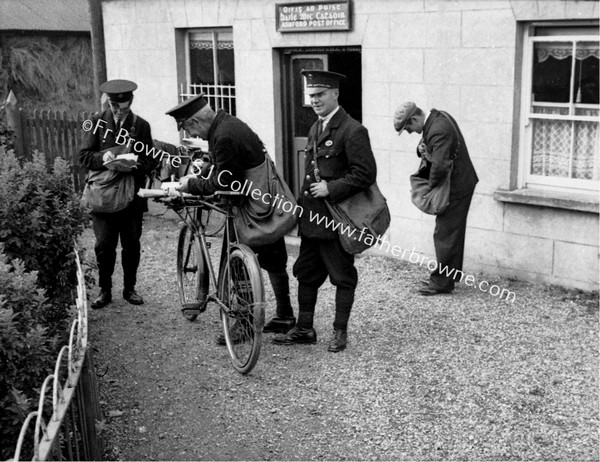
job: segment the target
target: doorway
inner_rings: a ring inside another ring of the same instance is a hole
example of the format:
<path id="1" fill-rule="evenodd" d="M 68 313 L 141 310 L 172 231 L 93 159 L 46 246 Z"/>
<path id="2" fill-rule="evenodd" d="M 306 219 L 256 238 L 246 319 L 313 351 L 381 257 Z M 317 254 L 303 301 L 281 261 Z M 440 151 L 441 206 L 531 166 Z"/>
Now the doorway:
<path id="1" fill-rule="evenodd" d="M 362 123 L 362 92 L 361 59 L 360 47 L 337 48 L 310 48 L 288 49 L 282 50 L 282 77 L 283 125 L 282 129 L 284 148 L 283 171 L 287 182 L 295 195 L 299 194 L 304 175 L 304 153 L 310 128 L 317 118 L 304 91 L 305 85 L 305 78 L 299 73 L 304 69 L 326 70 L 343 74 L 348 77 L 340 82 L 340 93 L 339 102 L 346 112 L 358 121 Z"/>

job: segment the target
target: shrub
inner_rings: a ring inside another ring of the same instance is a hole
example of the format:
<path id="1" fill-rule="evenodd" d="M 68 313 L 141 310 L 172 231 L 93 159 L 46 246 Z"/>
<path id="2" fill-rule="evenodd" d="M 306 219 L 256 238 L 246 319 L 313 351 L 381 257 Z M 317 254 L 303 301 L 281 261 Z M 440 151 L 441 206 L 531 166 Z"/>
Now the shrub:
<path id="1" fill-rule="evenodd" d="M 37 404 L 40 386 L 47 375 L 52 372 L 59 337 L 50 335 L 47 328 L 43 326 L 44 320 L 44 313 L 49 307 L 44 291 L 37 284 L 37 273 L 26 271 L 24 262 L 17 258 L 9 262 L 0 244 L 0 424 L 0 460 L 5 460 L 12 456 L 21 426 L 26 416 Z"/>
<path id="2" fill-rule="evenodd" d="M 69 166 L 65 160 L 58 157 L 49 173 L 43 154 L 34 153 L 32 160 L 21 164 L 12 151 L 7 146 L 6 138 L 0 138 L 0 404 L 0 461 L 12 456 L 20 429 L 26 415 L 37 407 L 40 388 L 45 377 L 52 372 L 59 346 L 67 342 L 77 282 L 74 248 L 77 239 L 83 231 L 87 217 L 73 188 Z"/>
<path id="3" fill-rule="evenodd" d="M 74 255 L 74 243 L 83 230 L 87 219 L 78 196 L 74 193 L 68 163 L 60 157 L 56 159 L 51 173 L 47 172 L 45 157 L 35 152 L 32 160 L 21 165 L 11 150 L 6 153 L 0 145 L 0 243 L 4 243 L 4 251 L 10 262 L 17 258 L 23 261 L 26 271 L 37 271 L 39 286 L 45 290 L 49 305 L 40 319 L 51 333 L 68 331 L 69 306 L 73 300 L 73 290 L 76 285 L 76 265 Z"/>

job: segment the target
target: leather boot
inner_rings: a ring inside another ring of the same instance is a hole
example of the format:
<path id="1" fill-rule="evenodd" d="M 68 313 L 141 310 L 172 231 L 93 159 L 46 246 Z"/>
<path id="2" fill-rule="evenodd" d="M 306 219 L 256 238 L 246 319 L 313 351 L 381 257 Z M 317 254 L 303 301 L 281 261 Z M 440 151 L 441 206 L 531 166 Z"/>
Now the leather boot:
<path id="1" fill-rule="evenodd" d="M 333 352 L 339 352 L 346 349 L 347 343 L 347 331 L 340 329 L 334 329 L 332 338 L 329 342 L 328 347 L 328 351 Z"/>
<path id="2" fill-rule="evenodd" d="M 276 315 L 265 324 L 263 332 L 268 333 L 272 332 L 281 333 L 285 333 L 292 329 L 296 324 L 296 319 L 293 315 L 293 310 L 290 299 L 289 290 L 289 279 L 287 271 L 281 272 L 268 272 L 270 281 L 273 289 L 276 300 Z"/>
<path id="3" fill-rule="evenodd" d="M 139 294 L 135 293 L 137 292 L 133 289 L 129 290 L 124 290 L 123 293 L 123 298 L 130 303 L 136 305 L 140 305 L 144 304 L 144 300 Z"/>
<path id="4" fill-rule="evenodd" d="M 285 335 L 276 337 L 272 340 L 274 344 L 284 345 L 303 344 L 315 344 L 317 341 L 317 336 L 316 331 L 312 328 L 304 328 L 296 326 L 292 329 Z"/>
<path id="5" fill-rule="evenodd" d="M 101 291 L 98 297 L 92 302 L 91 307 L 93 309 L 100 309 L 111 303 L 112 300 L 111 291 L 107 290 L 101 290 Z"/>

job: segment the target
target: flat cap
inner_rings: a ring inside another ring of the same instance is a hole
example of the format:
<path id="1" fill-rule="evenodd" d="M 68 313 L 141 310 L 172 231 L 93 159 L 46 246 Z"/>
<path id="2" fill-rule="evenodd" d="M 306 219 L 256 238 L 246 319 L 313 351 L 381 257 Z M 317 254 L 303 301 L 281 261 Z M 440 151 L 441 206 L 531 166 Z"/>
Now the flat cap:
<path id="1" fill-rule="evenodd" d="M 208 102 L 205 97 L 205 94 L 200 94 L 184 101 L 180 103 L 176 106 L 166 112 L 166 115 L 172 116 L 179 123 L 184 121 L 189 118 L 195 114 L 201 109 L 208 104 Z"/>
<path id="2" fill-rule="evenodd" d="M 137 88 L 137 84 L 128 80 L 116 79 L 105 82 L 99 86 L 99 90 L 107 94 L 109 100 L 115 102 L 123 102 L 130 101 L 133 97 L 133 93 Z"/>
<path id="3" fill-rule="evenodd" d="M 409 119 L 415 114 L 417 107 L 414 102 L 408 101 L 400 105 L 396 110 L 394 114 L 394 128 L 400 136 Z"/>
<path id="4" fill-rule="evenodd" d="M 307 94 L 311 95 L 322 92 L 329 89 L 335 89 L 339 88 L 340 79 L 346 79 L 346 76 L 338 73 L 320 70 L 302 70 L 301 73 L 306 78 L 307 88 Z"/>

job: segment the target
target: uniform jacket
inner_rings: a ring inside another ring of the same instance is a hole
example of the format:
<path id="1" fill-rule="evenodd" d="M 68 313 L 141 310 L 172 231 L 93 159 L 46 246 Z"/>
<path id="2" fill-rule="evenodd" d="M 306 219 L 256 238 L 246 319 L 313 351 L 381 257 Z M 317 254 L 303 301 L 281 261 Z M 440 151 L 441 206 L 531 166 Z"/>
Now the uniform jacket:
<path id="1" fill-rule="evenodd" d="M 264 145 L 258 136 L 251 130 L 249 126 L 239 119 L 228 114 L 224 110 L 219 110 L 209 130 L 208 137 L 209 148 L 215 168 L 207 172 L 203 171 L 200 177 L 190 180 L 188 184 L 190 193 L 197 195 L 209 195 L 218 190 L 228 190 L 231 182 L 235 180 L 244 182 L 244 171 L 259 165 L 265 160 Z"/>
<path id="2" fill-rule="evenodd" d="M 323 198 L 314 198 L 310 192 L 310 184 L 316 182 L 315 175 L 315 156 L 319 168 L 320 178 L 327 181 L 329 193 L 328 201 L 339 202 L 362 190 L 369 188 L 376 180 L 377 171 L 367 129 L 349 115 L 340 107 L 331 119 L 318 139 L 316 138 L 317 130 L 317 123 L 313 124 L 309 132 L 305 157 L 305 177 L 298 201 L 304 210 L 299 221 L 299 229 L 300 235 L 311 238 L 324 239 L 330 239 L 337 238 L 337 231 L 327 227 L 324 219 L 319 225 L 315 214 L 333 220 Z"/>
<path id="3" fill-rule="evenodd" d="M 158 159 L 154 159 L 151 154 L 146 156 L 146 145 L 149 151 L 154 146 L 149 123 L 137 115 L 135 126 L 133 128 L 133 111 L 128 114 L 122 126 L 128 132 L 128 136 L 122 131 L 119 137 L 119 130 L 115 126 L 112 113 L 110 109 L 99 115 L 95 115 L 92 119 L 92 129 L 86 132 L 80 149 L 79 158 L 80 165 L 90 170 L 101 170 L 105 169 L 102 158 L 104 153 L 99 151 L 121 145 L 125 145 L 129 142 L 130 152 L 138 155 L 139 167 L 131 173 L 135 177 L 136 191 L 144 185 L 146 177 L 158 163 Z M 136 142 L 141 142 L 144 146 L 143 150 L 134 151 L 133 146 Z M 135 195 L 136 201 L 141 200 Z"/>
<path id="4" fill-rule="evenodd" d="M 450 116 L 452 122 L 438 110 L 432 109 L 423 129 L 423 141 L 426 146 L 431 161 L 424 159 L 425 167 L 419 175 L 429 179 L 430 187 L 436 187 L 446 178 L 448 170 L 452 167 L 450 191 L 450 199 L 454 200 L 471 195 L 478 181 L 474 167 L 471 161 L 465 141 L 456 121 Z M 456 149 L 457 143 L 461 143 L 457 151 Z M 456 151 L 456 159 L 451 159 Z M 422 156 L 417 149 L 417 155 Z"/>

